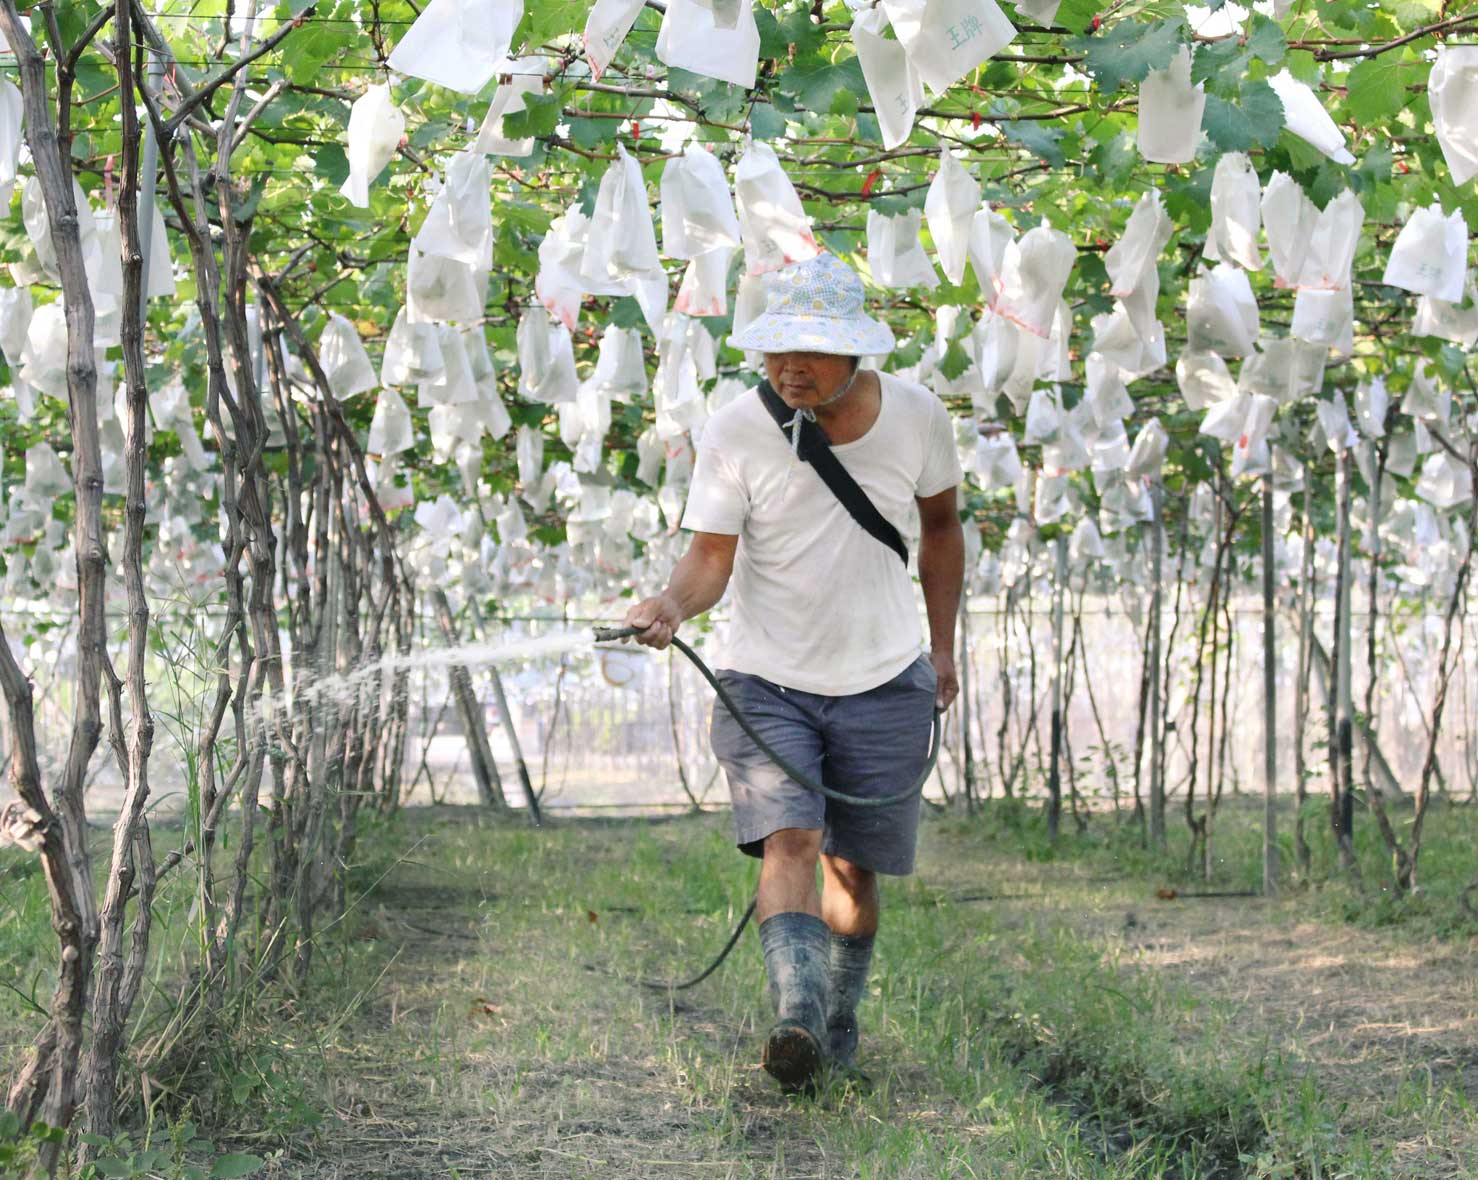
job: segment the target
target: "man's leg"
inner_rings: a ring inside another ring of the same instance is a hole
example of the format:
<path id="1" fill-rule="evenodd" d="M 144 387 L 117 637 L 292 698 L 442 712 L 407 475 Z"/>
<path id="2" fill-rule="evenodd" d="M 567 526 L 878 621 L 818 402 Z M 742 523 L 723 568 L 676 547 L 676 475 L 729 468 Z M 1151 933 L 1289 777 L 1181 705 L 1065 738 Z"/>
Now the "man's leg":
<path id="1" fill-rule="evenodd" d="M 763 841 L 764 853 L 757 892 L 756 919 L 762 923 L 773 915 L 786 912 L 800 912 L 819 918 L 823 916 L 822 905 L 816 882 L 816 872 L 822 836 L 821 829 L 784 828 L 771 833 Z"/>
<path id="2" fill-rule="evenodd" d="M 833 933 L 856 937 L 870 937 L 876 934 L 879 921 L 879 898 L 876 874 L 837 855 L 822 855 L 820 859 L 824 878 L 820 913 Z"/>
<path id="3" fill-rule="evenodd" d="M 821 858 L 824 880 L 822 916 L 829 928 L 829 973 L 828 1052 L 835 1062 L 846 1069 L 852 1067 L 858 1042 L 857 1008 L 865 992 L 879 918 L 879 897 L 876 874 L 838 856 L 826 855 Z"/>
<path id="4" fill-rule="evenodd" d="M 857 1044 L 856 1006 L 865 992 L 878 922 L 877 874 L 906 875 L 913 870 L 920 801 L 916 795 L 896 803 L 871 808 L 829 803 L 822 845 L 826 884 L 822 914 L 831 929 L 829 1051 L 840 1066 L 850 1066 Z M 927 658 L 922 656 L 888 683 L 863 693 L 830 701 L 826 717 L 826 783 L 863 797 L 896 796 L 918 782 L 926 764 L 937 677 Z"/>
<path id="5" fill-rule="evenodd" d="M 830 964 L 830 930 L 820 915 L 821 905 L 816 886 L 816 869 L 821 839 L 821 830 L 785 828 L 766 836 L 756 908 L 771 1000 L 777 1019 L 769 1034 L 763 1057 L 764 1068 L 787 1089 L 802 1088 L 823 1064 L 828 1036 L 827 1002 Z"/>

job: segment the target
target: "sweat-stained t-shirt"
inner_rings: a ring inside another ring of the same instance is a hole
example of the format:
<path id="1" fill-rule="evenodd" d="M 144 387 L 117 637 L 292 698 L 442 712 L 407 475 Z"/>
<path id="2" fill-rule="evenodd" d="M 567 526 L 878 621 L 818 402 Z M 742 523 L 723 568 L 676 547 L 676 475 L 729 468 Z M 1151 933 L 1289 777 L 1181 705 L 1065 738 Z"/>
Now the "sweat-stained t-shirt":
<path id="1" fill-rule="evenodd" d="M 923 650 L 919 611 L 911 576 L 895 552 L 860 527 L 811 466 L 794 455 L 789 441 L 752 389 L 721 409 L 704 426 L 682 524 L 687 530 L 739 536 L 730 584 L 731 619 L 717 666 L 758 676 L 782 686 L 825 695 L 850 695 L 877 687 L 901 673 Z M 944 404 L 926 388 L 880 372 L 881 406 L 877 419 L 863 437 L 831 448 L 884 517 L 898 529 L 913 553 L 918 532 L 916 497 L 930 497 L 958 484 L 962 477 L 951 420 Z"/>

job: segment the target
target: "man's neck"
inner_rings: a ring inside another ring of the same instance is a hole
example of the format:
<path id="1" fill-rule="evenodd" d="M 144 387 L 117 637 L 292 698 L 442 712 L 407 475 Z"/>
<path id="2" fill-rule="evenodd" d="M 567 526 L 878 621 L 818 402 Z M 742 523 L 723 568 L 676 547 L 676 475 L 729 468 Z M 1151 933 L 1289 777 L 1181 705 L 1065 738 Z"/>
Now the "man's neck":
<path id="1" fill-rule="evenodd" d="M 815 411 L 816 420 L 832 443 L 837 444 L 853 441 L 865 434 L 876 420 L 881 405 L 880 386 L 876 373 L 869 370 L 858 372 L 850 390 L 847 394 L 830 405 L 818 406 Z"/>

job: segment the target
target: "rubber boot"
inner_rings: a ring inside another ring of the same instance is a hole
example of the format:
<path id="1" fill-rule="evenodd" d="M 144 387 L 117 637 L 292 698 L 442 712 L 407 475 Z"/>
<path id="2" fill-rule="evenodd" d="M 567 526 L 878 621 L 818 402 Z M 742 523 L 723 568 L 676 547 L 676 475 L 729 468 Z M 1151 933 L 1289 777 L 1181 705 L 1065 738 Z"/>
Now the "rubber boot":
<path id="1" fill-rule="evenodd" d="M 831 933 L 829 943 L 830 990 L 828 1029 L 828 1051 L 835 1067 L 845 1073 L 866 1080 L 855 1068 L 855 1056 L 859 1038 L 857 1008 L 865 992 L 874 946 L 874 935 L 855 936 Z"/>
<path id="2" fill-rule="evenodd" d="M 758 926 L 766 967 L 769 994 L 777 1019 L 769 1033 L 761 1062 L 786 1093 L 805 1089 L 824 1066 L 827 1041 L 830 931 L 822 919 L 802 912 L 782 912 L 767 919 Z"/>

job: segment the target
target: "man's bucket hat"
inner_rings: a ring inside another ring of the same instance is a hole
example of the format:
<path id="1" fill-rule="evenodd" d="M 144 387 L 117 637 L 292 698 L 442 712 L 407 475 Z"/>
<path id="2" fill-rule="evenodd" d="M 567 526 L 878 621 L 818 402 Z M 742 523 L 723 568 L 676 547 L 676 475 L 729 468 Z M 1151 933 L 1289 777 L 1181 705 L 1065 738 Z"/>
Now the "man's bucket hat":
<path id="1" fill-rule="evenodd" d="M 728 340 L 730 346 L 739 350 L 772 353 L 799 351 L 848 356 L 882 356 L 896 347 L 893 331 L 864 312 L 864 286 L 854 271 L 832 254 L 825 253 L 771 272 L 765 279 L 766 310 Z"/>

